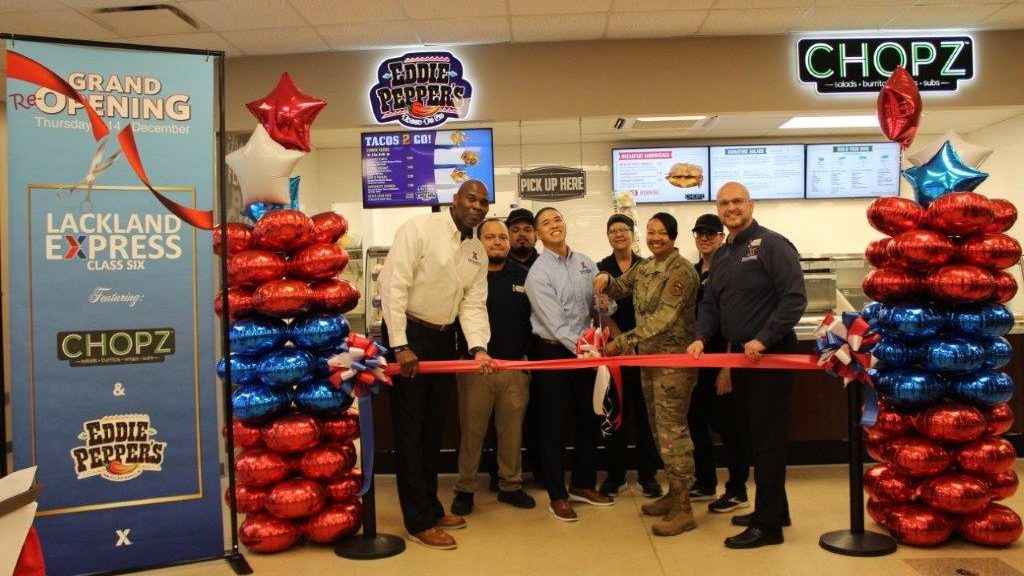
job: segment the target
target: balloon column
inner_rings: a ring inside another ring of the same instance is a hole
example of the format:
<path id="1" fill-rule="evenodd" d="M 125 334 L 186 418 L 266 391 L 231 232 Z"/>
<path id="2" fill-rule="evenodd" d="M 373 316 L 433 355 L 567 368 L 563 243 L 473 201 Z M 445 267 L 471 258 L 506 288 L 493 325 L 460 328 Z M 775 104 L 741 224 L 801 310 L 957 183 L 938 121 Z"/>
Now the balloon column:
<path id="1" fill-rule="evenodd" d="M 329 543 L 356 533 L 361 525 L 361 504 L 357 496 L 361 483 L 353 441 L 359 436 L 358 415 L 350 407 L 354 398 L 329 382 L 328 358 L 345 348 L 350 329 L 343 314 L 356 306 L 360 292 L 349 283 L 335 278 L 348 264 L 348 254 L 338 243 L 349 227 L 344 217 L 331 211 L 310 217 L 285 205 L 296 207 L 297 181 L 290 172 L 303 153 L 285 147 L 308 149 L 308 123 L 316 114 L 286 76 L 270 96 L 253 104 L 265 125 L 258 126 L 247 147 L 229 155 L 229 163 L 239 178 L 248 217 L 257 217 L 255 226 L 232 222 L 214 231 L 214 252 L 227 260 L 227 307 L 231 353 L 217 368 L 223 379 L 230 369 L 235 447 L 240 451 L 235 458 L 235 510 L 247 517 L 239 528 L 239 540 L 252 551 L 262 553 L 286 550 L 304 537 L 315 543 Z M 220 294 L 215 306 L 218 314 L 225 314 Z M 288 122 L 306 122 L 305 127 L 287 126 Z"/>
<path id="2" fill-rule="evenodd" d="M 872 352 L 875 364 L 870 374 L 880 400 L 875 424 L 866 429 L 868 454 L 881 462 L 866 471 L 867 512 L 901 543 L 918 546 L 940 545 L 955 533 L 976 544 L 1006 547 L 1021 537 L 1022 523 L 1018 513 L 998 503 L 1015 493 L 1019 480 L 1013 468 L 1016 456 L 1013 446 L 1002 437 L 1014 420 L 1007 403 L 1014 391 L 1014 382 L 1000 369 L 1011 360 L 1011 346 L 1003 336 L 1014 326 L 1013 314 L 1003 305 L 1017 293 L 1016 281 L 1004 270 L 1020 261 L 1022 247 L 1006 233 L 1018 216 L 1013 204 L 972 192 L 988 175 L 963 161 L 950 140 L 926 146 L 936 150 L 929 159 L 903 173 L 915 189 L 917 202 L 902 198 L 879 198 L 866 211 L 870 225 L 887 236 L 870 244 L 866 254 L 874 268 L 863 281 L 864 293 L 873 300 L 860 314 L 881 337 Z"/>

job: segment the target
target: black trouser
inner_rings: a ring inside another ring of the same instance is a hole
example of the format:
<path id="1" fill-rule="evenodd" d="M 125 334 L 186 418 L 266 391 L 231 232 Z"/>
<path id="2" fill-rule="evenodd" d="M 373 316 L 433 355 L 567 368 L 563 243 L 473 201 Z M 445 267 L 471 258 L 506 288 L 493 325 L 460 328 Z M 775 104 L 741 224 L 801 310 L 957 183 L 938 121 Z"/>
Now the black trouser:
<path id="1" fill-rule="evenodd" d="M 596 450 L 601 420 L 593 411 L 592 400 L 595 371 L 591 369 L 546 371 L 533 371 L 530 404 L 536 404 L 538 417 L 537 438 L 538 460 L 541 477 L 550 499 L 568 499 L 564 478 L 564 466 L 563 461 L 565 420 L 571 413 L 574 417 L 573 465 L 570 485 L 579 488 L 594 489 L 596 484 Z M 527 356 L 531 360 L 544 360 L 574 358 L 574 354 L 560 344 L 549 343 L 534 338 Z"/>
<path id="2" fill-rule="evenodd" d="M 739 432 L 751 448 L 756 490 L 752 523 L 774 532 L 781 531 L 782 522 L 790 517 L 785 487 L 788 413 L 793 379 L 792 371 L 782 370 L 732 369 L 733 394 L 737 410 Z M 798 350 L 795 333 L 790 332 L 778 343 L 767 349 L 764 353 L 794 353 Z M 733 350 L 743 350 L 742 344 L 733 343 Z"/>
<path id="3" fill-rule="evenodd" d="M 654 480 L 657 471 L 663 464 L 654 440 L 648 419 L 648 411 L 642 388 L 639 368 L 631 367 L 622 367 L 623 398 L 619 399 L 623 418 L 619 429 L 614 431 L 606 441 L 608 477 L 612 484 L 620 484 L 624 481 L 626 470 L 625 459 L 629 429 L 633 427 L 636 444 L 635 452 L 637 465 L 638 478 L 640 482 Z"/>
<path id="4" fill-rule="evenodd" d="M 695 487 L 710 492 L 716 492 L 717 480 L 711 433 L 712 429 L 720 434 L 725 451 L 729 477 L 725 485 L 726 495 L 747 498 L 746 484 L 749 474 L 746 445 L 741 441 L 737 431 L 734 398 L 732 393 L 718 396 L 715 385 L 720 369 L 716 368 L 705 368 L 698 371 L 697 383 L 692 396 L 688 417 L 691 436 L 694 446 L 695 476 Z"/>
<path id="5" fill-rule="evenodd" d="M 410 533 L 415 533 L 434 527 L 438 519 L 444 515 L 444 509 L 437 497 L 437 476 L 441 441 L 451 389 L 455 382 L 454 374 L 419 374 L 413 379 L 395 376 L 389 395 L 395 448 L 397 484 L 400 505 L 406 529 Z M 409 345 L 420 361 L 458 359 L 458 346 L 454 329 L 440 332 L 409 321 L 406 331 Z M 389 341 L 386 325 L 383 329 L 384 341 Z M 392 353 L 388 361 L 395 361 Z"/>

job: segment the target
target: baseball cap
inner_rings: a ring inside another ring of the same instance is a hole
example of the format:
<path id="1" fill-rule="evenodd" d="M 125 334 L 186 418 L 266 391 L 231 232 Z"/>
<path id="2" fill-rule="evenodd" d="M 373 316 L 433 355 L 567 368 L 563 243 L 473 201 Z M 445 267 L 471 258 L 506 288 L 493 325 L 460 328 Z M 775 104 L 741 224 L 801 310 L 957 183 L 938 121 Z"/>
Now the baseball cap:
<path id="1" fill-rule="evenodd" d="M 534 216 L 530 210 L 523 208 L 517 208 L 510 212 L 505 221 L 506 226 L 511 226 L 514 222 L 525 221 L 532 225 L 535 225 L 535 220 Z"/>
<path id="2" fill-rule="evenodd" d="M 717 215 L 711 213 L 702 215 L 697 219 L 692 231 L 696 232 L 701 231 L 721 233 L 725 230 L 720 219 Z"/>

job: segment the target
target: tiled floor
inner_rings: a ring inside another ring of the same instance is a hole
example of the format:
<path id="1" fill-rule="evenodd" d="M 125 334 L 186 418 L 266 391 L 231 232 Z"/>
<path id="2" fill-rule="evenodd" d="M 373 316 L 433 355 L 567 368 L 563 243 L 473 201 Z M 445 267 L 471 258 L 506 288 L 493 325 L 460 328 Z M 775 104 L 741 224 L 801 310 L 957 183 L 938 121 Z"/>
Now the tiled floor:
<path id="1" fill-rule="evenodd" d="M 276 555 L 246 554 L 257 575 L 278 576 L 378 575 L 440 576 L 489 574 L 588 575 L 692 575 L 817 576 L 821 575 L 926 576 L 921 564 L 904 562 L 915 559 L 952 559 L 928 574 L 991 576 L 1024 572 L 1024 541 L 1005 549 L 985 549 L 957 539 L 935 549 L 900 547 L 894 555 L 877 558 L 855 558 L 828 553 L 817 545 L 820 534 L 849 527 L 847 469 L 840 466 L 790 468 L 788 486 L 793 526 L 785 531 L 786 544 L 745 551 L 728 550 L 722 546 L 723 539 L 740 531 L 729 523 L 729 515 L 710 515 L 704 506 L 697 508 L 698 529 L 673 538 L 654 538 L 650 533 L 651 519 L 640 515 L 639 506 L 646 501 L 638 492 L 625 492 L 611 508 L 577 506 L 580 522 L 567 524 L 554 520 L 546 510 L 546 498 L 540 490 L 531 491 L 538 501 L 537 509 L 521 511 L 496 502 L 494 493 L 480 492 L 467 529 L 453 532 L 460 546 L 456 551 L 434 551 L 409 542 L 406 552 L 386 560 L 352 561 L 336 557 L 330 547 L 303 545 Z M 405 536 L 398 510 L 393 476 L 378 478 L 378 531 Z M 226 562 L 216 561 L 148 572 L 152 576 L 233 575 Z M 442 502 L 449 505 L 454 477 L 442 477 Z M 1005 504 L 1024 514 L 1024 495 L 1020 491 Z M 989 559 L 977 566 L 1003 566 L 1003 570 L 971 568 L 971 559 Z M 1024 478 L 1024 460 L 1018 460 L 1017 473 Z M 867 518 L 868 530 L 882 530 Z"/>

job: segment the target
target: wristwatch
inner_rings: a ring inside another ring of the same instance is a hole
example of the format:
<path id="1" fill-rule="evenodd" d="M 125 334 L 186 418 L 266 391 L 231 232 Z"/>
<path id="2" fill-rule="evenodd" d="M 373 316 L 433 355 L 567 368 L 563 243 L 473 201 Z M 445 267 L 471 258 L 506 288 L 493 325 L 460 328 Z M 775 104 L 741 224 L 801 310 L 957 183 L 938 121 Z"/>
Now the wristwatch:
<path id="1" fill-rule="evenodd" d="M 476 346 L 472 348 L 469 351 L 470 356 L 475 357 L 475 356 L 478 351 L 483 351 L 481 352 L 487 353 L 487 351 L 485 347 L 481 346 Z"/>
<path id="2" fill-rule="evenodd" d="M 407 344 L 403 345 L 401 345 L 392 347 L 392 352 L 397 355 L 398 353 L 409 349 L 411 347 Z"/>

